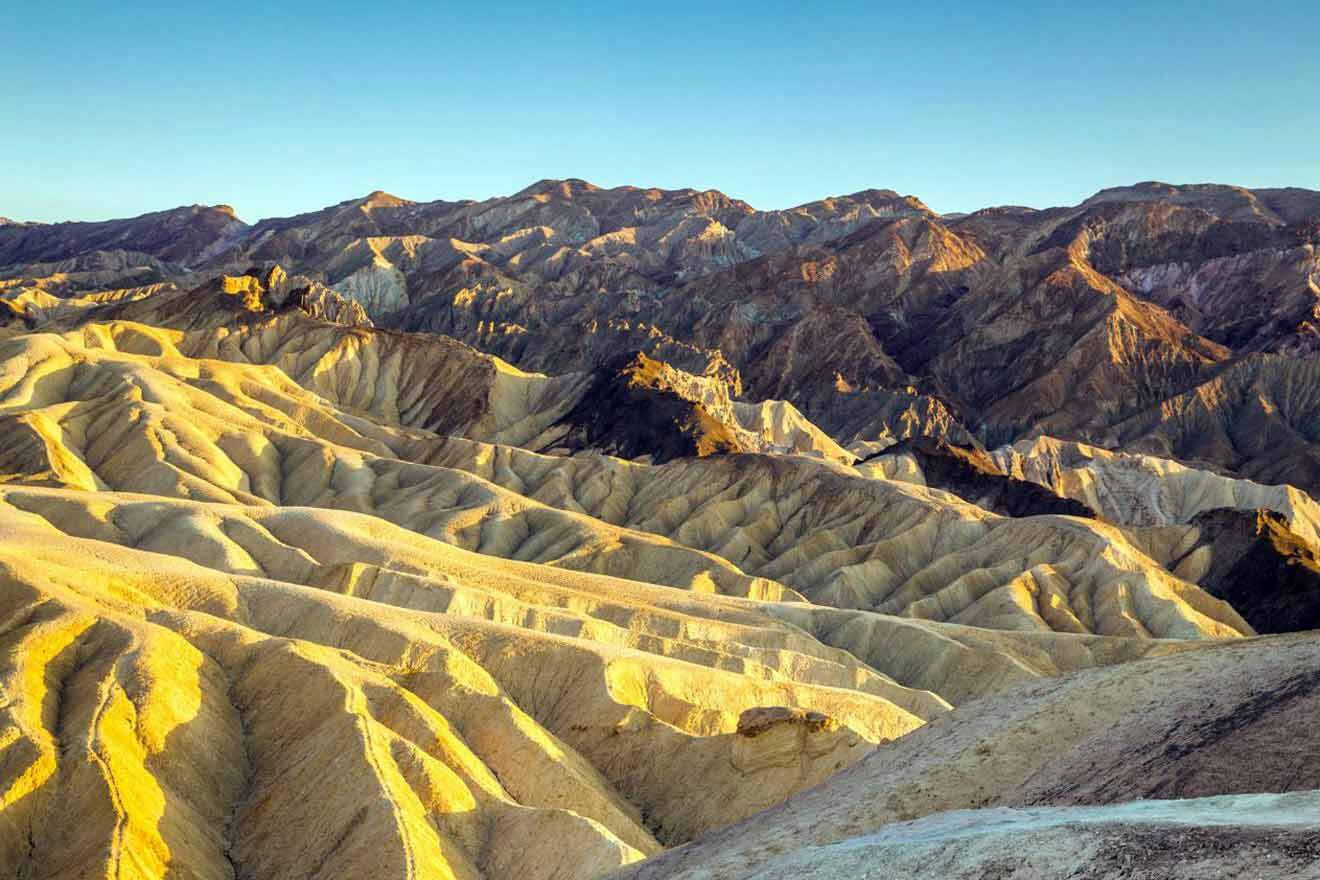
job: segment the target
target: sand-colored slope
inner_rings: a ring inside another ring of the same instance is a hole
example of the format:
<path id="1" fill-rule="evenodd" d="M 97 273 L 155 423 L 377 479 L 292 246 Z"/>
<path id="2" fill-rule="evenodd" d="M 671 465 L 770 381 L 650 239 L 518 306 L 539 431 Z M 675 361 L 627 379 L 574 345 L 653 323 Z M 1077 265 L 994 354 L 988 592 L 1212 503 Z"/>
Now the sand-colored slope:
<path id="1" fill-rule="evenodd" d="M 1014 521 L 925 488 L 856 477 L 844 466 L 795 457 L 727 456 L 651 467 L 592 454 L 567 459 L 419 430 L 382 401 L 409 393 L 398 372 L 354 373 L 316 393 L 315 372 L 246 361 L 240 339 L 224 361 L 185 353 L 200 336 L 122 322 L 4 340 L 0 388 L 0 564 L 4 565 L 5 750 L 0 757 L 0 848 L 31 877 L 120 870 L 124 876 L 278 877 L 301 871 L 332 876 L 589 877 L 730 824 L 812 786 L 967 700 L 1030 679 L 1193 647 L 1147 636 L 1247 633 L 1231 611 L 1142 557 L 1118 531 L 1058 516 Z M 947 609 L 900 617 L 804 602 L 790 582 L 828 602 L 844 578 L 894 571 L 917 602 L 954 570 L 979 579 L 982 598 L 1021 568 L 1021 540 L 1080 581 L 1071 606 L 1121 597 L 1086 618 L 1126 639 L 1034 623 L 1032 606 L 979 618 L 1002 632 L 949 624 Z M 86 816 L 71 847 L 54 835 L 74 816 Z M 487 414 L 512 410 L 489 384 Z M 324 324 L 337 341 L 377 337 Z M 360 371 L 372 362 L 358 354 L 333 361 Z M 282 343 L 254 334 L 269 361 Z M 336 398 L 370 384 L 376 397 Z"/>
<path id="2" fill-rule="evenodd" d="M 647 580 L 731 593 L 785 597 L 793 592 L 765 578 L 748 577 L 729 562 L 663 538 L 605 524 L 582 515 L 558 511 L 459 471 L 395 459 L 391 447 L 411 444 L 412 436 L 340 411 L 289 381 L 277 369 L 167 356 L 151 358 L 79 346 L 54 336 L 34 336 L 16 341 L 7 376 L 0 378 L 0 414 L 11 415 L 23 427 L 4 439 L 0 460 L 11 479 L 48 483 L 54 471 L 66 485 L 249 504 L 319 506 L 370 512 L 479 552 L 628 576 L 645 571 Z"/>
<path id="3" fill-rule="evenodd" d="M 248 509 L 56 490 L 8 490 L 1 514 L 7 705 L 3 842 L 16 864 L 51 865 L 39 833 L 65 808 L 84 816 L 85 845 L 60 850 L 70 872 L 117 858 L 154 877 L 186 853 L 200 876 L 226 876 L 222 853 L 229 851 L 240 876 L 279 876 L 335 855 L 334 877 L 387 868 L 388 876 L 576 877 L 657 850 L 653 834 L 674 843 L 771 804 L 858 759 L 873 742 L 907 732 L 944 707 L 936 697 L 898 687 L 847 656 L 744 607 L 702 607 L 705 616 L 646 606 L 645 594 L 672 591 L 473 556 L 356 514 Z M 738 716 L 750 708 L 788 705 L 822 713 L 836 721 L 818 732 L 788 726 L 754 737 L 738 733 Z M 98 755 L 98 708 L 105 701 L 133 723 Z M 264 560 L 269 578 L 234 573 L 240 554 Z M 86 766 L 57 744 L 90 736 Z M 209 567 L 147 550 L 161 542 L 183 549 Z M 238 538 L 226 559 L 205 551 L 228 532 Z M 175 792 L 202 802 L 170 811 L 160 804 Z M 108 791 L 94 803 L 94 770 Z M 72 538 L 60 527 L 113 541 Z M 100 763 L 133 760 L 121 770 Z M 173 824 L 157 829 L 163 809 Z"/>
<path id="4" fill-rule="evenodd" d="M 317 506 L 361 511 L 481 553 L 730 594 L 777 599 L 803 594 L 818 604 L 1010 629 L 1186 638 L 1250 633 L 1232 609 L 1165 571 L 1111 526 L 1067 517 L 1001 518 L 941 492 L 899 483 L 862 479 L 839 467 L 798 458 L 743 456 L 678 461 L 659 469 L 601 457 L 567 459 L 417 433 L 370 420 L 368 407 L 344 409 L 299 387 L 278 368 L 185 357 L 170 333 L 134 325 L 89 325 L 67 336 L 35 335 L 2 342 L 7 367 L 0 379 L 0 414 L 19 418 L 25 427 L 0 454 L 7 471 L 39 481 L 63 467 L 68 485 L 226 502 Z M 383 387 L 389 396 L 410 394 L 399 376 L 378 373 L 375 386 L 366 375 L 350 387 Z M 358 375 L 373 363 L 360 354 L 336 362 Z M 46 453 L 38 456 L 34 434 L 42 437 Z"/>
<path id="5" fill-rule="evenodd" d="M 638 855 L 601 824 L 584 819 L 593 813 L 648 850 L 655 846 L 579 760 L 585 793 L 573 799 L 570 780 L 558 779 L 566 804 L 539 806 L 534 791 L 514 800 L 439 713 L 394 681 L 407 667 L 386 667 L 299 640 L 268 635 L 218 619 L 225 582 L 209 589 L 165 566 L 137 574 L 112 555 L 115 568 L 47 566 L 43 576 L 9 568 L 5 610 L 12 656 L 25 665 L 43 656 L 52 633 L 92 618 L 92 633 L 55 656 L 62 663 L 7 680 L 12 698 L 5 779 L 20 807 L 6 810 L 5 846 L 22 876 L 61 877 L 103 873 L 110 876 L 281 876 L 297 869 L 314 874 L 330 859 L 339 877 L 377 869 L 399 877 L 477 877 L 484 837 L 501 824 L 511 840 L 549 833 L 589 865 L 603 867 Z M 414 674 L 451 674 L 441 693 L 497 689 L 474 668 L 450 670 L 461 654 L 416 660 Z M 175 611 L 158 603 L 167 587 L 190 590 L 212 613 Z M 574 876 L 548 853 L 511 870 L 537 876 Z M 547 776 L 566 764 L 562 748 L 541 733 Z M 258 626 L 267 608 L 240 591 L 233 597 Z M 518 750 L 517 725 L 505 720 L 503 750 Z M 50 769 L 43 779 L 21 764 L 24 751 L 35 752 L 34 766 Z M 11 687 L 23 681 L 44 682 L 47 689 Z M 157 600 L 136 609 L 131 598 Z M 32 617 L 54 619 L 34 627 Z M 514 850 L 499 857 L 520 860 Z"/>
<path id="6" fill-rule="evenodd" d="M 275 367 L 295 382 L 342 407 L 386 423 L 535 446 L 554 438 L 541 435 L 570 409 L 588 380 L 580 373 L 556 377 L 527 373 L 446 337 L 345 326 L 310 319 L 300 310 L 275 306 L 266 287 L 253 276 L 225 277 L 195 290 L 169 293 L 97 312 L 97 324 L 84 325 L 80 318 L 56 323 L 49 329 L 82 333 L 84 344 L 117 349 L 136 354 L 176 355 Z"/>
<path id="7" fill-rule="evenodd" d="M 754 456 L 678 461 L 656 469 L 599 457 L 564 461 L 513 449 L 451 439 L 414 457 L 474 473 L 539 501 L 661 535 L 734 561 L 743 571 L 785 583 L 818 604 L 1010 629 L 1188 637 L 1198 632 L 1225 636 L 1249 631 L 1231 610 L 1174 580 L 1116 529 L 1100 523 L 1058 516 L 1017 519 L 996 516 L 943 492 L 897 482 L 865 479 L 825 463 Z"/>
<path id="8" fill-rule="evenodd" d="M 748 814 L 855 761 L 868 739 L 893 736 L 916 723 L 939 702 L 889 685 L 852 660 L 766 618 L 748 600 L 722 599 L 475 556 L 355 513 L 229 506 L 67 490 L 10 488 L 0 505 L 7 699 L 3 841 L 16 863 L 71 872 L 119 863 L 127 876 L 156 876 L 188 864 L 197 876 L 277 876 L 321 867 L 332 877 L 386 869 L 394 876 L 578 877 L 655 851 L 650 834 L 674 843 Z M 85 766 L 52 744 L 81 734 L 84 667 L 99 692 L 113 695 L 130 731 L 91 742 Z M 787 704 L 827 713 L 841 728 L 817 732 L 788 724 L 751 738 L 736 731 L 742 709 Z M 78 816 L 79 846 L 42 835 Z M 210 569 L 143 548 L 185 548 Z M 235 574 L 257 559 L 272 578 Z M 278 579 L 297 574 L 316 590 Z M 207 551 L 232 536 L 228 551 Z"/>
<path id="9" fill-rule="evenodd" d="M 1000 630 L 798 603 L 781 603 L 768 609 L 771 614 L 802 628 L 823 643 L 841 648 L 905 686 L 932 691 L 955 706 L 1027 681 L 1188 650 L 1204 645 L 1204 641 L 1133 638 L 1046 631 Z"/>

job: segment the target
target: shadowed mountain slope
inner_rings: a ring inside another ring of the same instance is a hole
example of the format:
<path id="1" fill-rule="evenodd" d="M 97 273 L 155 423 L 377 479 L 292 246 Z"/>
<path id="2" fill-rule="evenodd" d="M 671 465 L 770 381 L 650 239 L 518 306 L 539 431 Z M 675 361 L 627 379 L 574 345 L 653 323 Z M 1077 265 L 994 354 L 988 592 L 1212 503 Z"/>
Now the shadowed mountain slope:
<path id="1" fill-rule="evenodd" d="M 902 441 L 863 461 L 862 466 L 869 472 L 878 472 L 889 478 L 909 481 L 948 491 L 989 510 L 1008 516 L 1027 516 L 1047 514 L 1094 517 L 1094 511 L 1079 501 L 1057 494 L 1040 484 L 1015 477 L 1005 472 L 987 452 L 970 446 L 958 446 L 931 437 L 919 437 Z"/>
<path id="2" fill-rule="evenodd" d="M 410 201 L 383 192 L 248 227 L 223 208 L 187 208 L 85 225 L 0 223 L 0 875 L 22 878 L 342 878 L 853 877 L 880 870 L 915 877 L 1313 876 L 1317 858 L 1316 685 L 1316 625 L 1320 517 L 1314 340 L 1316 192 L 1150 184 L 1107 190 L 1073 208 L 998 208 L 942 218 L 913 197 L 876 189 L 763 212 L 716 191 L 603 188 L 573 178 L 482 201 Z"/>
<path id="3" fill-rule="evenodd" d="M 108 267 L 112 244 L 122 261 L 174 260 L 86 276 L 107 290 L 168 281 L 187 290 L 203 275 L 277 263 L 360 303 L 375 324 L 445 333 L 528 370 L 550 373 L 587 372 L 638 351 L 678 369 L 724 381 L 732 398 L 785 399 L 844 445 L 930 433 L 962 444 L 967 428 L 991 445 L 1041 433 L 1106 445 L 1137 443 L 1132 426 L 1168 402 L 1216 382 L 1235 356 L 1259 352 L 1309 353 L 1314 349 L 1320 197 L 1312 191 L 1148 184 L 1103 191 L 1077 207 L 1043 210 L 1000 208 L 941 219 L 915 198 L 875 189 L 765 213 L 715 191 L 598 188 L 581 180 L 539 182 L 511 196 L 480 201 L 413 202 L 378 192 L 310 213 L 216 231 L 193 208 L 106 224 L 63 224 L 36 243 L 34 227 L 5 226 L 13 241 L 7 273 L 11 298 L 28 289 L 67 291 L 69 269 L 48 261 L 97 258 Z M 1270 479 L 1319 486 L 1300 451 Z M 1259 476 L 1251 461 L 1216 448 L 1208 461 L 1242 475 Z M 161 236 L 177 238 L 168 254 Z"/>

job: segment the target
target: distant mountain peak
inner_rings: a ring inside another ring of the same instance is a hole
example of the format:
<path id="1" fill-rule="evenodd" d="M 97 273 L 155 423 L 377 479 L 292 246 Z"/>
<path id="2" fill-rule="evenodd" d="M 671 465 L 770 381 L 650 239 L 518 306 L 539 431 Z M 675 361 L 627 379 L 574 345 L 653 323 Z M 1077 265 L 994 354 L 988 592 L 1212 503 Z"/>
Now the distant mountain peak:
<path id="1" fill-rule="evenodd" d="M 895 190 L 884 188 L 867 188 L 851 194 L 845 197 L 857 200 L 871 200 L 875 199 L 886 200 L 894 200 L 906 198 Z"/>
<path id="2" fill-rule="evenodd" d="M 394 195 L 378 189 L 373 191 L 355 202 L 357 206 L 369 211 L 374 209 L 400 207 L 415 204 L 415 202 Z"/>
<path id="3" fill-rule="evenodd" d="M 603 188 L 579 178 L 567 178 L 563 179 L 545 178 L 534 183 L 515 194 L 514 198 L 556 195 L 569 199 L 583 193 L 591 193 L 600 192 Z"/>

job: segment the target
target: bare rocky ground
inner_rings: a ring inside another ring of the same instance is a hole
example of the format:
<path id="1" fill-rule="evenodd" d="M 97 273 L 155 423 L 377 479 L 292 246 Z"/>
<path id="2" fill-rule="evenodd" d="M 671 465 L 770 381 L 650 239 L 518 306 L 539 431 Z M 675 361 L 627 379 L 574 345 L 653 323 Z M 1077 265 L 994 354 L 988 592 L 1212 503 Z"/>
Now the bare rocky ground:
<path id="1" fill-rule="evenodd" d="M 417 203 L 378 193 L 309 214 L 246 225 L 228 209 L 197 206 L 103 224 L 0 224 L 0 877 L 236 878 L 1317 877 L 1317 547 L 1314 323 L 1317 193 L 1149 184 L 1103 192 L 1073 209 L 995 209 L 943 219 L 914 198 L 879 189 L 766 213 L 712 191 L 603 190 L 580 181 L 544 181 L 506 199 Z"/>

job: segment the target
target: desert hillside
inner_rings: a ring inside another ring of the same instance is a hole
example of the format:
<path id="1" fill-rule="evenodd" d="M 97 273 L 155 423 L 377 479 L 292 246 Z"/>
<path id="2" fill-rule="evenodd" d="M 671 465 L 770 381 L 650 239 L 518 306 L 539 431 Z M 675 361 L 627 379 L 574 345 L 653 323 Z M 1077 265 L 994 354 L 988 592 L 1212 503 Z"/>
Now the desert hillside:
<path id="1" fill-rule="evenodd" d="M 716 191 L 600 188 L 580 180 L 547 180 L 487 201 L 411 201 L 380 192 L 296 216 L 245 223 L 227 206 L 177 208 L 126 220 L 51 224 L 0 221 L 0 878 L 131 880 L 745 878 L 1320 877 L 1320 690 L 1320 192 L 1150 183 L 1103 191 L 1073 207 L 937 214 L 916 197 L 876 189 L 766 212 Z"/>

